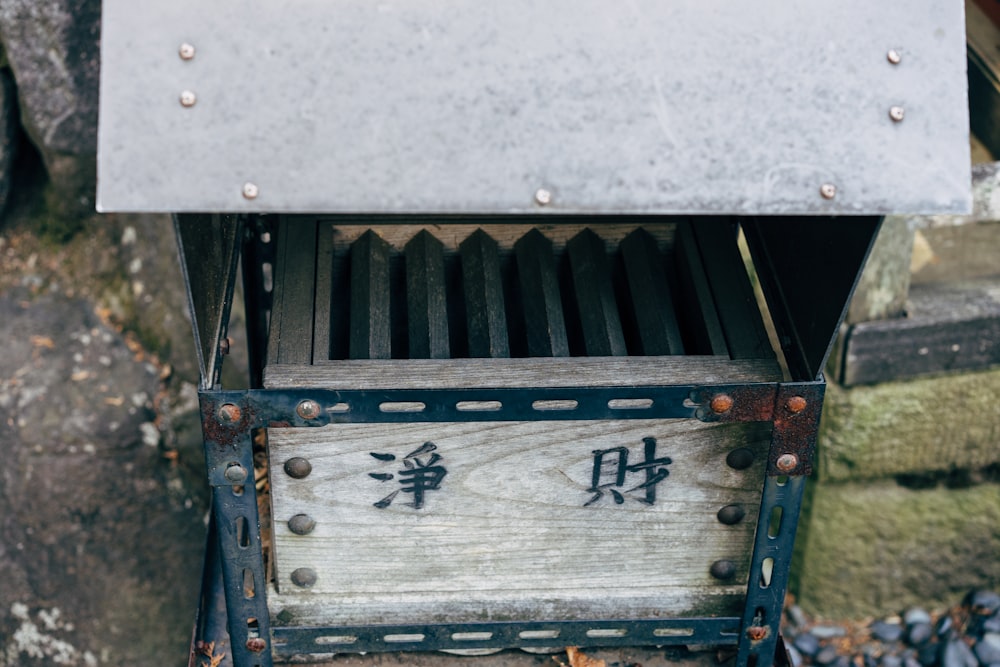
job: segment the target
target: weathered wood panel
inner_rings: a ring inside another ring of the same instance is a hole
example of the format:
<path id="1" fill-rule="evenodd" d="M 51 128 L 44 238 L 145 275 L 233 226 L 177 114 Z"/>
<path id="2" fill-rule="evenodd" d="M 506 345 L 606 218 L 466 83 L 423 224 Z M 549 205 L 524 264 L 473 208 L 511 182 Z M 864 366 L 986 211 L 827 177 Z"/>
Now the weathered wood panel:
<path id="1" fill-rule="evenodd" d="M 604 357 L 430 360 L 343 360 L 312 366 L 290 364 L 267 366 L 264 375 L 265 388 L 372 389 L 427 388 L 632 386 L 655 385 L 704 384 L 781 381 L 781 370 L 775 360 L 731 360 L 725 357 L 699 356 L 669 357 Z"/>
<path id="2" fill-rule="evenodd" d="M 308 429 L 270 429 L 269 442 L 277 585 L 280 592 L 271 603 L 274 610 L 288 609 L 298 623 L 451 622 L 481 620 L 584 619 L 738 613 L 747 577 L 770 431 L 769 424 L 707 424 L 690 420 L 631 420 L 627 421 L 354 424 Z M 282 473 L 284 461 L 296 455 L 312 462 L 311 475 L 295 480 Z M 740 471 L 727 467 L 726 455 L 739 446 L 754 452 L 754 464 Z M 708 573 L 712 562 L 732 559 L 738 570 L 732 581 L 718 581 Z M 747 516 L 735 525 L 723 525 L 716 516 L 720 509 L 734 503 L 743 507 Z M 315 519 L 315 528 L 305 536 L 292 533 L 287 521 L 300 513 Z M 308 589 L 294 585 L 289 575 L 300 567 L 316 571 L 316 583 Z"/>
<path id="3" fill-rule="evenodd" d="M 294 225 L 282 225 L 278 236 L 277 259 L 274 287 L 274 300 L 268 346 L 268 363 L 278 363 L 307 364 L 312 362 L 314 291 L 315 287 L 317 227 L 314 223 Z"/>

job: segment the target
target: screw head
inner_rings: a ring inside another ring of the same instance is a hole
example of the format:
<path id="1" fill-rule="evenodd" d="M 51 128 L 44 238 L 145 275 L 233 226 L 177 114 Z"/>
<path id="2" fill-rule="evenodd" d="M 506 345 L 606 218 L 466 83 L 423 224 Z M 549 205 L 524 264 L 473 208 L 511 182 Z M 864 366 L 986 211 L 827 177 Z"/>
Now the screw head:
<path id="1" fill-rule="evenodd" d="M 755 456 L 751 450 L 746 448 L 739 448 L 732 451 L 727 455 L 726 462 L 728 466 L 736 470 L 743 470 L 748 468 L 753 464 Z"/>
<path id="2" fill-rule="evenodd" d="M 299 403 L 296 409 L 297 414 L 302 418 L 308 420 L 316 419 L 321 414 L 321 407 L 317 402 L 309 399 L 305 399 Z"/>
<path id="3" fill-rule="evenodd" d="M 309 516 L 305 514 L 297 514 L 289 519 L 287 523 L 289 530 L 296 535 L 306 535 L 312 532 L 316 526 L 316 522 Z"/>
<path id="4" fill-rule="evenodd" d="M 781 472 L 788 473 L 794 470 L 799 465 L 799 460 L 797 456 L 791 453 L 787 453 L 779 456 L 776 462 L 776 468 Z"/>
<path id="5" fill-rule="evenodd" d="M 178 51 L 179 55 L 182 60 L 190 60 L 194 58 L 195 54 L 195 48 L 192 44 L 188 43 L 182 43 L 180 46 Z"/>
<path id="6" fill-rule="evenodd" d="M 901 62 L 901 55 L 899 51 L 895 49 L 891 49 L 887 52 L 886 57 L 890 64 L 897 65 Z"/>
<path id="7" fill-rule="evenodd" d="M 733 504 L 721 508 L 717 514 L 718 521 L 725 525 L 734 525 L 740 522 L 745 517 L 746 513 L 743 507 L 739 505 Z"/>
<path id="8" fill-rule="evenodd" d="M 710 574 L 715 578 L 721 580 L 728 580 L 733 578 L 736 574 L 736 566 L 734 562 L 730 560 L 719 560 L 712 563 L 710 567 Z"/>
<path id="9" fill-rule="evenodd" d="M 225 470 L 224 475 L 227 480 L 234 483 L 240 483 L 246 480 L 248 474 L 246 469 L 241 465 L 237 463 L 232 463 Z"/>
<path id="10" fill-rule="evenodd" d="M 291 477 L 297 479 L 301 479 L 306 477 L 311 473 L 312 469 L 311 463 L 307 459 L 300 457 L 294 457 L 289 459 L 285 462 L 283 467 L 285 472 Z"/>
<path id="11" fill-rule="evenodd" d="M 243 197 L 249 200 L 252 200 L 257 198 L 259 194 L 259 189 L 257 185 L 251 182 L 246 182 L 243 186 L 242 191 Z"/>
<path id="12" fill-rule="evenodd" d="M 267 646 L 266 640 L 259 637 L 248 639 L 245 644 L 247 649 L 252 652 L 257 653 L 263 652 Z"/>
<path id="13" fill-rule="evenodd" d="M 904 109 L 899 106 L 892 106 L 889 111 L 889 115 L 890 119 L 894 122 L 900 122 L 904 119 L 905 113 Z"/>
<path id="14" fill-rule="evenodd" d="M 189 90 L 184 90 L 180 95 L 179 99 L 182 106 L 188 108 L 194 106 L 197 100 L 195 93 Z"/>
<path id="15" fill-rule="evenodd" d="M 218 413 L 218 418 L 221 423 L 226 424 L 234 424 L 240 421 L 242 414 L 240 408 L 234 404 L 226 403 L 219 408 Z"/>
<path id="16" fill-rule="evenodd" d="M 308 588 L 312 586 L 316 583 L 317 577 L 315 570 L 308 568 L 297 568 L 291 572 L 290 577 L 293 584 L 303 588 Z"/>
<path id="17" fill-rule="evenodd" d="M 789 411 L 796 414 L 802 412 L 807 406 L 807 402 L 802 396 L 793 396 L 786 401 L 786 406 Z"/>
<path id="18" fill-rule="evenodd" d="M 535 200 L 538 205 L 545 206 L 551 203 L 552 199 L 552 194 L 548 189 L 541 188 L 536 191 L 535 196 Z"/>
<path id="19" fill-rule="evenodd" d="M 832 184 L 827 183 L 820 186 L 820 193 L 823 198 L 830 200 L 836 197 L 836 187 Z"/>
<path id="20" fill-rule="evenodd" d="M 727 412 L 733 407 L 733 400 L 728 394 L 720 394 L 715 396 L 711 399 L 710 406 L 713 412 L 717 414 L 722 414 Z"/>

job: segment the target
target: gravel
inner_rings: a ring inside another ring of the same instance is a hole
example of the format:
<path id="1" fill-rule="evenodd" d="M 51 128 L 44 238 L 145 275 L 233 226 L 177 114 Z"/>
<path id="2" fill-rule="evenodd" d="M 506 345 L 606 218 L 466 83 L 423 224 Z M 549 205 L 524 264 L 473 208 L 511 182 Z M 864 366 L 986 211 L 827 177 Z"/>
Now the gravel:
<path id="1" fill-rule="evenodd" d="M 899 615 L 862 623 L 835 624 L 827 621 L 814 622 L 795 604 L 786 609 L 782 632 L 788 644 L 793 667 L 981 667 L 1000 667 L 1000 595 L 993 591 L 980 589 L 969 592 L 960 603 L 941 613 L 932 613 L 920 608 L 905 609 Z"/>

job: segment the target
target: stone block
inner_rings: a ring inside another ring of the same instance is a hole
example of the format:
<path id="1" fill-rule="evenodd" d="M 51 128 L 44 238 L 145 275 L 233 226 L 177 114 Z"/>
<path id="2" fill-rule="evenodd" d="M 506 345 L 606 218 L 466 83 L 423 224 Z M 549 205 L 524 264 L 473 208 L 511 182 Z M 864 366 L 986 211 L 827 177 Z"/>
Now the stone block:
<path id="1" fill-rule="evenodd" d="M 964 488 L 938 487 L 920 490 L 903 487 L 890 480 L 841 484 L 814 484 L 809 487 L 793 560 L 792 589 L 804 610 L 821 617 L 849 617 L 880 616 L 899 612 L 909 606 L 942 608 L 955 604 L 970 588 L 997 588 L 1000 576 L 1000 484 L 986 483 Z"/>
<path id="2" fill-rule="evenodd" d="M 831 382 L 827 390 L 818 448 L 817 472 L 819 480 L 860 480 L 959 469 L 978 469 L 1000 462 L 1000 368 L 982 371 L 947 375 L 845 389 Z"/>

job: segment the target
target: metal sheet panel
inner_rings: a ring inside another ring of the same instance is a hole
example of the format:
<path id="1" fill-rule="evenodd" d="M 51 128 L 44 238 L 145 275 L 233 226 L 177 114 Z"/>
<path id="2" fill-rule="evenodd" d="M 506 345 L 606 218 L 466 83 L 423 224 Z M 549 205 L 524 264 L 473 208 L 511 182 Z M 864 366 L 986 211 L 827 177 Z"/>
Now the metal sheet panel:
<path id="1" fill-rule="evenodd" d="M 493 4 L 458 0 L 215 0 L 104 0 L 98 194 L 100 210 L 508 213 L 565 212 L 848 214 L 903 212 L 961 212 L 969 209 L 969 159 L 963 6 L 960 0 L 913 0 L 903 3 L 838 0 L 727 2 L 723 0 L 627 0 L 511 0 Z M 832 200 L 820 194 L 825 183 L 837 188 Z M 194 94 L 193 106 L 179 103 L 183 90 Z M 194 46 L 193 58 L 180 57 L 181 44 Z M 892 107 L 903 109 L 901 122 L 889 118 Z M 886 56 L 891 49 L 901 56 L 896 65 Z"/>

